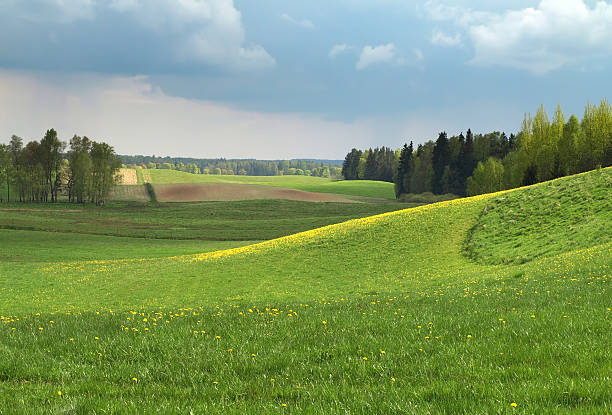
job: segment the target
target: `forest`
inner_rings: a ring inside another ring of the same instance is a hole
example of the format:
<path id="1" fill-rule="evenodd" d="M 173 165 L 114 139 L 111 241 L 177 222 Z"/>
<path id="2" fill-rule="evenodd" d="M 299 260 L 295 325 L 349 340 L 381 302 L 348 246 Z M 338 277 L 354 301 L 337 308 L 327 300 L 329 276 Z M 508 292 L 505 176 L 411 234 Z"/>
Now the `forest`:
<path id="1" fill-rule="evenodd" d="M 49 129 L 40 141 L 31 141 L 24 145 L 22 138 L 15 135 L 11 137 L 9 144 L 0 144 L 0 202 L 15 200 L 22 202 L 57 202 L 60 194 L 65 192 L 70 202 L 79 203 L 91 202 L 100 205 L 104 203 L 112 187 L 116 183 L 118 170 L 121 166 L 121 162 L 115 153 L 113 147 L 106 143 L 93 141 L 86 137 L 75 136 L 69 141 L 70 149 L 66 152 L 67 144 L 59 140 L 56 130 Z M 11 189 L 16 189 L 17 194 L 12 194 Z"/>
<path id="2" fill-rule="evenodd" d="M 567 119 L 559 105 L 551 120 L 542 105 L 533 116 L 526 114 L 519 133 L 508 135 L 498 132 L 474 135 L 471 130 L 449 138 L 446 132 L 439 133 L 438 139 L 419 144 L 415 150 L 413 142 L 396 151 L 385 147 L 365 150 L 352 149 L 345 158 L 342 169 L 342 176 L 348 180 L 382 180 L 395 183 L 396 196 L 426 193 L 470 196 L 528 185 L 572 174 L 612 165 L 612 106 L 604 99 L 599 105 L 587 104 L 581 121 L 574 114 Z"/>
<path id="3" fill-rule="evenodd" d="M 194 174 L 233 175 L 262 176 L 297 175 L 321 177 L 341 177 L 341 169 L 339 165 L 342 161 L 330 160 L 265 160 L 243 159 L 203 159 L 179 157 L 162 157 L 137 155 L 133 156 L 127 155 L 119 155 L 121 160 L 127 167 L 149 169 L 169 169 L 187 172 Z"/>

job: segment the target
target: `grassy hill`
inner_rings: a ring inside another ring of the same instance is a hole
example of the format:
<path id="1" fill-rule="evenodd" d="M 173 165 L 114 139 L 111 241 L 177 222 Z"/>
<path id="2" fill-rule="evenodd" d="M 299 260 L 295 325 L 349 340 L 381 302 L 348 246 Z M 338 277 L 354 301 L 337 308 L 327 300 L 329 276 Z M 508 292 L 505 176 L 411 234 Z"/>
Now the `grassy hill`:
<path id="1" fill-rule="evenodd" d="M 334 180 L 326 178 L 303 176 L 232 176 L 210 175 L 198 175 L 172 170 L 153 170 L 141 170 L 144 180 L 156 184 L 195 183 L 231 183 L 268 185 L 312 192 L 339 194 L 374 198 L 394 200 L 395 196 L 393 183 L 363 180 L 355 181 Z"/>
<path id="2" fill-rule="evenodd" d="M 513 191 L 456 200 L 358 219 L 231 250 L 173 257 L 50 263 L 0 263 L 1 350 L 6 359 L 0 360 L 0 407 L 10 410 L 163 412 L 274 413 L 285 412 L 424 413 L 604 413 L 610 410 L 609 375 L 612 371 L 610 265 L 612 261 L 612 243 L 605 237 L 612 228 L 610 209 L 612 169 L 605 169 Z"/>

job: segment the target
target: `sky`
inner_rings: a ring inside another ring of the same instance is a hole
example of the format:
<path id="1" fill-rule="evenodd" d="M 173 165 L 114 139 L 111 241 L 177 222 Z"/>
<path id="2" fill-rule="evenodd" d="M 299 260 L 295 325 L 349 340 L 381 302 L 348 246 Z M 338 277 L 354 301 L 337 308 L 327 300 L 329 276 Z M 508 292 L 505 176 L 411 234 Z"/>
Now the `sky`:
<path id="1" fill-rule="evenodd" d="M 533 113 L 543 104 L 551 115 L 559 103 L 566 114 L 582 115 L 586 102 L 600 102 L 612 88 L 612 1 L 566 0 L 511 0 L 500 2 L 480 0 L 351 0 L 290 2 L 277 0 L 0 0 L 0 142 L 7 142 L 13 133 L 27 140 L 39 140 L 48 128 L 55 128 L 65 142 L 75 134 L 110 143 L 118 153 L 168 156 L 276 159 L 297 158 L 342 159 L 350 149 L 383 146 L 397 148 L 409 141 L 417 143 L 435 139 L 441 130 L 453 135 L 471 128 L 473 132 L 518 131 L 525 112 Z"/>

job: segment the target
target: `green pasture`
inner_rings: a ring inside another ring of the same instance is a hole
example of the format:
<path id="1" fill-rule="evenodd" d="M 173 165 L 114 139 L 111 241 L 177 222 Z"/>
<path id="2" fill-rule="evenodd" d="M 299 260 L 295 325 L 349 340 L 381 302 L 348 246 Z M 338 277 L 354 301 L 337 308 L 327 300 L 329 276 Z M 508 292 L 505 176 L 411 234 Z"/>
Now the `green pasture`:
<path id="1" fill-rule="evenodd" d="M 230 183 L 253 184 L 270 185 L 312 192 L 340 194 L 347 195 L 373 198 L 394 200 L 395 196 L 393 183 L 365 180 L 352 180 L 348 181 L 308 176 L 249 176 L 227 175 L 199 175 L 173 170 L 163 170 L 159 169 L 143 170 L 139 169 L 141 174 L 153 184 L 196 183 Z"/>
<path id="2" fill-rule="evenodd" d="M 0 408 L 6 413 L 190 413 L 515 414 L 598 414 L 611 412 L 610 374 L 612 370 L 612 294 L 610 288 L 612 253 L 610 209 L 612 169 L 605 169 L 516 190 L 449 201 L 357 219 L 230 250 L 162 258 L 147 256 L 117 260 L 73 261 L 69 255 L 52 262 L 0 261 L 0 362 Z M 169 227 L 164 218 L 182 217 L 180 211 L 154 211 L 147 205 L 118 217 Z M 220 204 L 230 222 L 249 217 L 228 212 L 241 203 Z M 245 239 L 255 234 L 241 227 Z M 131 206 L 118 205 L 116 215 Z"/>
<path id="3" fill-rule="evenodd" d="M 112 203 L 102 207 L 71 204 L 0 204 L 0 229 L 28 230 L 81 233 L 142 238 L 183 239 L 195 239 L 227 241 L 247 241 L 271 239 L 351 219 L 382 213 L 416 205 L 397 204 L 333 203 L 306 202 L 282 200 L 252 200 L 248 201 L 181 203 L 156 204 L 125 202 Z"/>
<path id="4" fill-rule="evenodd" d="M 55 262 L 66 261 L 87 261 L 128 258 L 151 258 L 200 253 L 237 247 L 247 245 L 255 241 L 224 241 L 149 239 L 59 232 L 10 230 L 0 229 L 0 262 L 13 263 Z"/>

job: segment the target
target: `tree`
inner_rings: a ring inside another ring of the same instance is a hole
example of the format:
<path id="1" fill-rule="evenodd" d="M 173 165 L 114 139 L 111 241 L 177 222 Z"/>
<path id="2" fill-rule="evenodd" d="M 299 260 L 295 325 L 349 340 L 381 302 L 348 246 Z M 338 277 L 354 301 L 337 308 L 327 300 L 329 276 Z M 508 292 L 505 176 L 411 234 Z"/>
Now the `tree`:
<path id="1" fill-rule="evenodd" d="M 365 168 L 365 173 L 363 178 L 369 180 L 376 180 L 378 171 L 377 160 L 378 152 L 378 148 L 374 150 L 370 149 L 367 158 Z"/>
<path id="2" fill-rule="evenodd" d="M 451 157 L 448 138 L 446 132 L 441 132 L 435 144 L 433 151 L 433 160 L 432 158 L 434 172 L 433 193 L 438 194 L 443 194 L 443 177 L 446 166 L 450 164 Z"/>
<path id="3" fill-rule="evenodd" d="M 4 144 L 0 144 L 0 202 L 3 202 L 4 197 L 4 193 L 3 188 L 6 184 L 7 190 L 7 199 L 10 195 L 10 188 L 9 190 L 10 177 L 12 169 L 12 164 L 10 154 L 9 146 Z"/>
<path id="4" fill-rule="evenodd" d="M 418 146 L 416 154 L 413 158 L 413 165 L 411 169 L 413 173 L 410 182 L 410 192 L 417 194 L 428 192 L 432 192 L 434 176 L 433 163 L 433 154 L 434 144 L 431 140 L 423 144 Z"/>
<path id="5" fill-rule="evenodd" d="M 410 192 L 410 182 L 412 173 L 411 171 L 413 154 L 414 150 L 412 140 L 409 147 L 406 143 L 401 150 L 398 164 L 394 180 L 396 197 L 399 197 L 401 194 Z"/>
<path id="6" fill-rule="evenodd" d="M 580 122 L 576 116 L 572 115 L 564 126 L 562 135 L 559 141 L 558 148 L 558 154 L 560 175 L 567 175 L 575 173 L 577 170 L 577 161 L 578 157 L 576 149 L 577 143 L 581 140 L 580 136 L 582 132 Z"/>
<path id="7" fill-rule="evenodd" d="M 91 194 L 93 162 L 90 154 L 92 146 L 92 142 L 86 137 L 80 137 L 75 135 L 70 141 L 70 151 L 68 152 L 69 168 L 68 191 L 68 197 L 71 202 L 84 203 L 89 195 Z"/>
<path id="8" fill-rule="evenodd" d="M 11 185 L 16 183 L 18 178 L 19 171 L 18 170 L 20 154 L 22 150 L 23 146 L 23 139 L 15 135 L 12 135 L 11 139 L 8 146 L 9 160 L 7 164 L 7 172 L 5 177 L 7 186 L 7 201 L 11 202 L 10 201 L 10 189 Z"/>
<path id="9" fill-rule="evenodd" d="M 357 174 L 357 178 L 361 179 L 365 179 L 366 177 L 366 168 L 367 160 L 371 152 L 371 149 L 367 150 L 365 150 L 361 155 L 358 163 Z"/>
<path id="10" fill-rule="evenodd" d="M 563 127 L 565 123 L 565 118 L 560 106 L 557 107 L 552 123 L 548 123 L 548 117 L 544 111 L 543 105 L 541 106 L 534 119 L 533 132 L 534 140 L 535 144 L 533 162 L 537 167 L 537 181 L 545 181 L 559 176 L 558 144 L 563 132 Z"/>
<path id="11" fill-rule="evenodd" d="M 345 158 L 342 169 L 342 175 L 345 179 L 350 180 L 354 180 L 359 178 L 358 173 L 359 160 L 361 159 L 362 152 L 354 148 L 347 155 Z"/>
<path id="12" fill-rule="evenodd" d="M 479 162 L 472 176 L 469 177 L 467 181 L 467 194 L 470 196 L 498 191 L 504 189 L 504 166 L 498 159 L 491 157 L 485 163 Z"/>
<path id="13" fill-rule="evenodd" d="M 474 150 L 474 142 L 473 135 L 470 128 L 466 133 L 465 141 L 461 149 L 461 152 L 459 158 L 459 175 L 461 184 L 462 192 L 457 194 L 466 195 L 467 178 L 472 175 L 475 167 Z"/>
<path id="14" fill-rule="evenodd" d="M 113 185 L 116 184 L 116 173 L 122 163 L 115 153 L 113 147 L 105 143 L 92 142 L 90 154 L 92 162 L 92 174 L 91 201 L 98 205 L 103 205 Z"/>
<path id="15" fill-rule="evenodd" d="M 65 143 L 61 142 L 57 136 L 57 132 L 53 129 L 51 129 L 46 132 L 40 143 L 41 159 L 41 164 L 44 172 L 47 190 L 51 196 L 51 201 L 53 202 L 57 201 L 57 195 L 59 188 L 61 185 L 61 173 L 62 153 L 65 147 Z M 45 200 L 47 197 L 45 191 Z"/>

